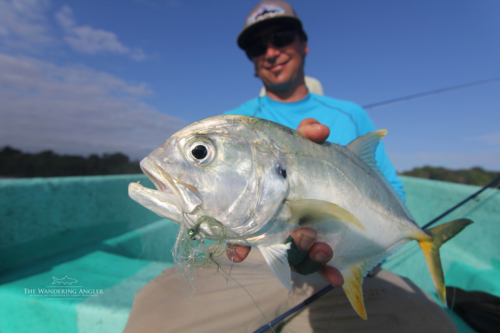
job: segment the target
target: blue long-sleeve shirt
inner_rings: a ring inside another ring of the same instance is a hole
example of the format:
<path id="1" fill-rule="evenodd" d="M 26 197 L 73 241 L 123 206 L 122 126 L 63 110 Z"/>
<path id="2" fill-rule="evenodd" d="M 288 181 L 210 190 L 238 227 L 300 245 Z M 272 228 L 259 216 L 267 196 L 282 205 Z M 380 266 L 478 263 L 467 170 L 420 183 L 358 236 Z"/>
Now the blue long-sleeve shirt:
<path id="1" fill-rule="evenodd" d="M 358 137 L 376 130 L 376 128 L 366 112 L 359 106 L 354 103 L 340 100 L 320 95 L 309 93 L 305 98 L 299 101 L 290 103 L 284 103 L 273 100 L 267 96 L 254 98 L 233 110 L 225 112 L 225 114 L 237 114 L 258 117 L 276 122 L 294 129 L 296 129 L 302 120 L 308 118 L 314 118 L 330 128 L 330 134 L 327 141 L 342 145 L 346 145 Z M 378 166 L 389 182 L 405 202 L 405 195 L 402 182 L 397 176 L 396 172 L 385 151 L 383 143 L 380 143 L 376 152 L 376 158 Z"/>

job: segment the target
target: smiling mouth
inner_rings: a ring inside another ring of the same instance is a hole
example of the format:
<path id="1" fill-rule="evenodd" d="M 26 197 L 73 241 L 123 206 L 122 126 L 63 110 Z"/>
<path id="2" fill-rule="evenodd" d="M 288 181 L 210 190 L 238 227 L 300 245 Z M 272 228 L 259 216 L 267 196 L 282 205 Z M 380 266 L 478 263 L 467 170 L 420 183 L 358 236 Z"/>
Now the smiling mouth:
<path id="1" fill-rule="evenodd" d="M 271 71 L 276 69 L 281 68 L 289 62 L 287 60 L 286 62 L 278 64 L 276 64 L 270 67 L 266 68 L 266 69 Z"/>

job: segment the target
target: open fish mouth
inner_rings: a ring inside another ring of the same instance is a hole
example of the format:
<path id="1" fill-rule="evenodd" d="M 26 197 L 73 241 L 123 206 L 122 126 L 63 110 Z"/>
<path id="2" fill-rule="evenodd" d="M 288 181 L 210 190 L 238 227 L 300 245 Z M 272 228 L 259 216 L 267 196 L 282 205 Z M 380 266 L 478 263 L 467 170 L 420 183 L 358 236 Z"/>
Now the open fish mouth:
<path id="1" fill-rule="evenodd" d="M 180 195 L 172 179 L 172 177 L 153 161 L 147 157 L 141 161 L 140 165 L 141 169 L 145 175 L 149 178 L 158 190 L 163 192 Z"/>
<path id="2" fill-rule="evenodd" d="M 145 187 L 137 183 L 131 183 L 129 186 L 129 196 L 140 204 L 153 211 L 159 215 L 179 223 L 183 222 L 183 214 L 192 214 L 203 202 L 203 197 L 195 187 L 185 183 L 171 176 L 152 159 L 147 157 L 141 161 L 140 165 L 143 172 L 152 182 L 156 188 L 156 190 Z"/>
<path id="3" fill-rule="evenodd" d="M 151 173 L 147 170 L 141 166 L 141 169 L 146 176 L 150 179 L 157 189 L 158 190 L 164 192 L 173 193 L 173 191 L 163 183 L 159 180 Z"/>

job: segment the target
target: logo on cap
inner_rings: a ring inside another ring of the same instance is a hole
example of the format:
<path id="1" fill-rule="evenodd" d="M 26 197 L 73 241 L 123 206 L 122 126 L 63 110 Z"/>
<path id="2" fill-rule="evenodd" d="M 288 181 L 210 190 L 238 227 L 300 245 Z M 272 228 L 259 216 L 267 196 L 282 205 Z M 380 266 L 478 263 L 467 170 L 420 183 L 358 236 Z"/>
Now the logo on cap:
<path id="1" fill-rule="evenodd" d="M 250 25 L 255 22 L 279 15 L 283 15 L 285 13 L 284 9 L 278 6 L 272 5 L 262 5 L 262 6 L 250 15 L 247 21 L 247 24 Z"/>

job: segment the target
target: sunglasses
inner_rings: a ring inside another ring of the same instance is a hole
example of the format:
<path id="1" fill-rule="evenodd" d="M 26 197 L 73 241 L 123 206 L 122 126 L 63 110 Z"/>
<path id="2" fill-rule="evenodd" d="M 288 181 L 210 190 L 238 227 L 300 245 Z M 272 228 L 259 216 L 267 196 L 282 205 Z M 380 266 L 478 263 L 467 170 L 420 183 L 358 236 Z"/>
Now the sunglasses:
<path id="1" fill-rule="evenodd" d="M 268 42 L 270 42 L 273 46 L 278 48 L 283 47 L 289 45 L 294 41 L 297 34 L 296 30 L 281 30 L 279 31 L 273 32 L 266 36 L 260 38 L 256 40 L 245 50 L 248 57 L 251 59 L 265 54 L 267 50 Z"/>

